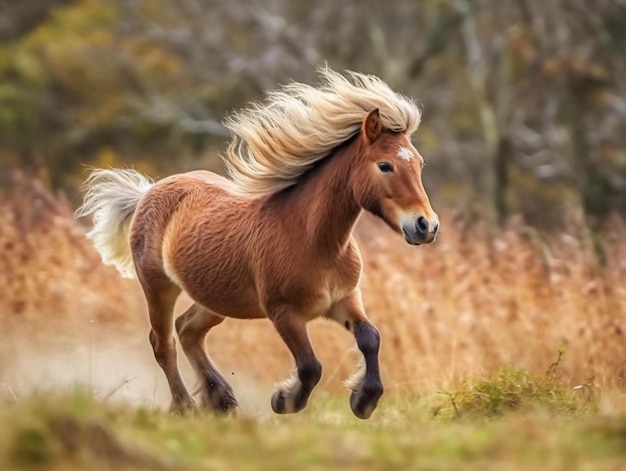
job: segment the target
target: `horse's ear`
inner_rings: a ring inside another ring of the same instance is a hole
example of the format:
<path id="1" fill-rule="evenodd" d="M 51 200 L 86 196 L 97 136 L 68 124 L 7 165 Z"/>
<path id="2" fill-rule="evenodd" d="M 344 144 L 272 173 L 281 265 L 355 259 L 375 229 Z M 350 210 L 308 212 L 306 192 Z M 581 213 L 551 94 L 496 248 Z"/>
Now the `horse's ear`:
<path id="1" fill-rule="evenodd" d="M 383 126 L 382 121 L 380 117 L 379 109 L 375 109 L 369 113 L 363 121 L 361 130 L 363 138 L 365 143 L 369 145 L 376 141 L 382 132 Z"/>

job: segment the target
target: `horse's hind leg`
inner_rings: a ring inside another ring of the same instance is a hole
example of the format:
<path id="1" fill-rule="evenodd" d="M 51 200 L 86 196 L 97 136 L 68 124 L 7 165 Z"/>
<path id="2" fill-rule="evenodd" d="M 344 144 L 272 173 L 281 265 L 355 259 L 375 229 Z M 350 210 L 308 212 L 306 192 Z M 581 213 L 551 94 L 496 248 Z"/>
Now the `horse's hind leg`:
<path id="1" fill-rule="evenodd" d="M 237 402 L 231 387 L 213 364 L 206 352 L 204 343 L 206 335 L 211 328 L 223 322 L 224 318 L 197 304 L 193 304 L 187 311 L 177 318 L 175 323 L 179 338 L 184 351 L 201 381 L 200 389 L 202 393 L 204 406 L 219 412 L 227 412 L 236 407 Z"/>
<path id="2" fill-rule="evenodd" d="M 138 273 L 148 305 L 151 327 L 149 338 L 156 360 L 163 370 L 169 385 L 172 397 L 172 409 L 179 412 L 196 407 L 195 402 L 185 386 L 178 369 L 175 339 L 173 335 L 173 311 L 176 300 L 181 290 L 164 275 L 142 276 Z"/>

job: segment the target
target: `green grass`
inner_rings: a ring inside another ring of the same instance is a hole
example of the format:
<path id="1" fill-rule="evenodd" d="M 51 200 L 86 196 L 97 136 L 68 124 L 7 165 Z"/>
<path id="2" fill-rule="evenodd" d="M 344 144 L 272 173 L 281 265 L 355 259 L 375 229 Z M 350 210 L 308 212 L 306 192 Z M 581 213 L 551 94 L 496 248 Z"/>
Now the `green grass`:
<path id="1" fill-rule="evenodd" d="M 305 412 L 290 416 L 233 417 L 219 418 L 208 415 L 177 416 L 162 411 L 102 403 L 81 392 L 53 397 L 40 394 L 28 399 L 3 403 L 0 412 L 0 470 L 104 470 L 108 469 L 183 470 L 247 470 L 270 469 L 274 471 L 302 469 L 372 470 L 531 469 L 578 469 L 583 470 L 622 469 L 626 461 L 626 415 L 605 416 L 584 405 L 589 403 L 589 397 L 568 395 L 549 381 L 549 389 L 518 387 L 514 407 L 505 406 L 508 400 L 501 400 L 498 407 L 476 407 L 470 392 L 467 381 L 455 392 L 420 398 L 386 398 L 370 421 L 361 421 L 351 416 L 346 397 L 316 395 Z M 495 396 L 508 397 L 503 391 L 522 380 L 536 384 L 537 379 L 508 368 L 481 382 L 478 397 L 500 390 Z"/>
<path id="2" fill-rule="evenodd" d="M 455 418 L 471 416 L 475 418 L 499 416 L 512 411 L 532 412 L 537 411 L 549 411 L 553 414 L 580 414 L 584 412 L 593 412 L 597 410 L 598 391 L 593 383 L 594 378 L 589 378 L 585 383 L 574 388 L 566 387 L 561 377 L 560 366 L 565 352 L 565 348 L 559 348 L 557 360 L 552 363 L 544 374 L 533 374 L 514 367 L 503 367 L 490 377 L 471 377 L 462 382 L 456 390 L 451 392 L 442 391 L 449 399 L 447 407 L 441 406 L 436 412 L 445 411 L 447 415 Z"/>

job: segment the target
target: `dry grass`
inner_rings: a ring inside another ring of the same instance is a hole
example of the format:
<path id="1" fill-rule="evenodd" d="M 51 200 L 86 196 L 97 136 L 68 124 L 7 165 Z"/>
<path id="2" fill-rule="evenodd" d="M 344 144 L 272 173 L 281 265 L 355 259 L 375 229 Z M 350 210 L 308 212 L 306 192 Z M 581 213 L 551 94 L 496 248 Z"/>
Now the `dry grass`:
<path id="1" fill-rule="evenodd" d="M 495 233 L 480 225 L 468 227 L 449 219 L 443 219 L 444 232 L 434 246 L 415 250 L 383 231 L 362 228 L 359 232 L 367 265 L 363 283 L 368 310 L 371 316 L 378 321 L 386 341 L 385 362 L 393 367 L 393 378 L 398 385 L 405 384 L 409 390 L 431 390 L 438 385 L 454 383 L 469 374 L 491 372 L 506 364 L 537 372 L 544 372 L 562 345 L 568 349 L 562 367 L 567 377 L 579 383 L 594 377 L 597 384 L 621 388 L 625 387 L 626 327 L 626 289 L 621 282 L 626 272 L 626 235 L 621 225 L 616 223 L 603 243 L 606 253 L 610 254 L 605 266 L 600 266 L 584 231 L 560 233 L 545 243 L 534 232 L 518 223 Z"/>
<path id="2" fill-rule="evenodd" d="M 610 390 L 625 390 L 626 358 L 626 285 L 622 282 L 626 274 L 626 230 L 616 222 L 602 243 L 609 256 L 605 265 L 599 265 L 584 230 L 565 231 L 546 242 L 518 222 L 498 232 L 480 224 L 468 225 L 444 214 L 441 237 L 433 246 L 412 248 L 374 219 L 364 216 L 357 231 L 365 263 L 362 285 L 368 314 L 381 330 L 383 374 L 389 394 L 419 394 L 452 387 L 470 374 L 489 374 L 508 364 L 532 372 L 545 372 L 562 345 L 568 349 L 560 367 L 564 378 L 570 383 L 591 384 Z M 39 183 L 23 179 L 0 198 L 0 313 L 3 328 L 1 334 L 36 338 L 58 332 L 79 337 L 88 324 L 107 332 L 115 331 L 144 342 L 148 329 L 142 295 L 136 282 L 121 279 L 113 269 L 104 267 L 84 237 L 85 227 L 72 219 L 72 206 L 64 199 L 49 194 Z M 267 321 L 228 321 L 211 334 L 208 348 L 223 370 L 235 372 L 268 388 L 287 374 L 292 360 Z M 334 390 L 353 371 L 355 355 L 347 353 L 354 342 L 339 326 L 317 321 L 311 328 L 313 341 L 326 369 L 321 389 Z"/>
<path id="3" fill-rule="evenodd" d="M 102 265 L 98 255 L 85 239 L 85 228 L 73 220 L 73 209 L 65 198 L 51 194 L 39 181 L 26 179 L 18 173 L 11 189 L 0 194 L 0 299 L 0 311 L 3 325 L 10 327 L 23 323 L 52 325 L 60 321 L 86 320 L 97 322 L 117 322 L 127 320 L 129 310 L 138 310 L 141 299 L 132 301 L 123 282 L 117 279 L 115 270 Z"/>

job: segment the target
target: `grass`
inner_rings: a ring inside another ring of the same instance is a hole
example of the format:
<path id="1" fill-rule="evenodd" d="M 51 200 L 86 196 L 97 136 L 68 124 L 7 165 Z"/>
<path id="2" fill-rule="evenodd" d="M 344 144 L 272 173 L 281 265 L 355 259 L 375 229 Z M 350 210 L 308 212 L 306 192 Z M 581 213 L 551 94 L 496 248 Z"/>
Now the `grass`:
<path id="1" fill-rule="evenodd" d="M 77 469 L 249 470 L 338 469 L 344 470 L 405 469 L 445 470 L 454 469 L 618 469 L 626 459 L 626 415 L 605 417 L 588 412 L 564 413 L 545 406 L 530 413 L 508 412 L 494 418 L 474 416 L 452 419 L 432 415 L 430 405 L 434 398 L 388 402 L 378 411 L 375 421 L 363 422 L 349 415 L 343 397 L 317 398 L 306 411 L 294 416 L 240 417 L 218 418 L 208 415 L 180 417 L 156 410 L 106 405 L 79 391 L 56 397 L 34 397 L 16 404 L 5 404 L 0 413 L 0 468 L 4 470 Z"/>
<path id="2" fill-rule="evenodd" d="M 571 388 L 565 386 L 562 381 L 560 368 L 566 349 L 561 348 L 555 361 L 544 374 L 533 374 L 510 366 L 502 368 L 489 377 L 472 377 L 465 379 L 454 392 L 441 392 L 449 398 L 449 404 L 452 408 L 454 417 L 491 417 L 501 415 L 511 411 L 529 411 L 541 409 L 565 414 L 596 411 L 598 391 L 591 377 L 587 383 Z"/>

